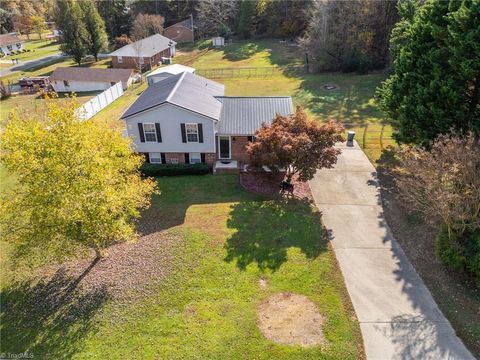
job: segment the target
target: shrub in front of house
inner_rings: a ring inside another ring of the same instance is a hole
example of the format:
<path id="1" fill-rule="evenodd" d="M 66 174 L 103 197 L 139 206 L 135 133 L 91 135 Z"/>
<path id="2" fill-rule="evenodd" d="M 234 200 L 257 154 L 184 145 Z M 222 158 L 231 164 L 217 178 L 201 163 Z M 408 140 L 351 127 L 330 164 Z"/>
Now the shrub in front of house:
<path id="1" fill-rule="evenodd" d="M 210 173 L 210 168 L 207 164 L 203 163 L 193 164 L 156 164 L 144 163 L 140 169 L 143 175 L 148 176 L 168 176 L 191 175 L 202 175 Z"/>

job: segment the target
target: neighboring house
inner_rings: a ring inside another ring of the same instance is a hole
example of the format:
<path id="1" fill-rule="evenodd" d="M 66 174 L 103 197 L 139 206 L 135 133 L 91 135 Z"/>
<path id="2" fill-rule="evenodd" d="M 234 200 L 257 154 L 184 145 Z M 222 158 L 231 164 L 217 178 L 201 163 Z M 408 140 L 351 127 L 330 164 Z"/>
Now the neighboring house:
<path id="1" fill-rule="evenodd" d="M 112 59 L 112 64 L 113 68 L 118 68 L 137 69 L 148 70 L 160 64 L 163 57 L 169 58 L 175 56 L 175 48 L 176 42 L 160 34 L 155 34 L 144 39 L 131 43 L 120 48 L 109 54 Z"/>
<path id="2" fill-rule="evenodd" d="M 134 71 L 131 69 L 111 69 L 95 68 L 73 67 L 57 67 L 50 76 L 49 81 L 56 92 L 83 92 L 105 90 L 118 82 L 122 82 L 122 86 L 125 91 L 132 83 Z"/>
<path id="3" fill-rule="evenodd" d="M 173 75 L 179 74 L 183 72 L 195 73 L 195 68 L 190 67 L 179 64 L 174 64 L 172 65 L 164 66 L 157 69 L 153 71 L 147 75 L 147 82 L 149 86 L 157 82 L 165 79 Z"/>
<path id="4" fill-rule="evenodd" d="M 0 54 L 6 55 L 10 55 L 13 51 L 19 51 L 23 50 L 23 42 L 15 33 L 11 33 L 9 34 L 1 34 L 0 37 Z"/>
<path id="5" fill-rule="evenodd" d="M 189 18 L 165 28 L 163 34 L 167 37 L 179 43 L 186 42 L 194 42 L 194 34 L 193 17 L 191 14 Z"/>
<path id="6" fill-rule="evenodd" d="M 270 124 L 276 114 L 288 115 L 293 112 L 292 98 L 287 96 L 261 97 L 224 97 L 224 86 L 215 82 L 188 72 L 183 72 L 153 84 L 146 89 L 121 117 L 126 123 L 127 134 L 132 137 L 136 151 L 145 155 L 147 161 L 151 163 L 192 163 L 203 162 L 212 166 L 215 171 L 240 171 L 249 161 L 245 145 L 254 140 L 255 131 L 264 123 Z"/>

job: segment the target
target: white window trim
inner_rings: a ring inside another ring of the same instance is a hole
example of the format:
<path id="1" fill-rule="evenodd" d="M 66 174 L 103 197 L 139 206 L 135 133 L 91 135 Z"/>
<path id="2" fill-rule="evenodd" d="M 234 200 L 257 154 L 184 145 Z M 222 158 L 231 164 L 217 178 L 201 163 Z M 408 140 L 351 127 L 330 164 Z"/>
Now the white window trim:
<path id="1" fill-rule="evenodd" d="M 161 164 L 162 162 L 162 157 L 160 152 L 153 152 L 149 153 L 149 155 L 150 163 L 155 164 Z M 158 160 L 160 161 L 156 162 L 152 162 L 152 154 L 158 154 Z"/>
<path id="2" fill-rule="evenodd" d="M 231 144 L 232 146 L 231 136 L 227 136 L 223 135 L 224 136 L 218 136 L 218 155 L 219 159 L 225 160 L 226 159 L 231 159 Z M 229 140 L 229 157 L 226 158 L 222 157 L 221 156 L 220 139 L 221 138 L 228 138 Z"/>
<path id="3" fill-rule="evenodd" d="M 117 56 L 117 59 L 118 63 L 123 63 L 123 57 L 121 56 Z"/>
<path id="4" fill-rule="evenodd" d="M 189 155 L 189 162 L 190 164 L 194 164 L 197 162 L 192 162 L 193 157 L 192 154 L 197 154 L 199 155 L 197 159 L 198 161 L 199 159 L 198 163 L 201 163 L 202 156 L 200 152 L 190 152 Z"/>
<path id="5" fill-rule="evenodd" d="M 145 142 L 156 143 L 158 139 L 157 138 L 156 130 L 155 125 L 155 123 L 143 123 L 143 129 Z M 153 125 L 154 131 L 155 139 L 154 141 L 148 140 L 147 139 L 146 133 L 145 130 L 145 125 Z"/>
<path id="6" fill-rule="evenodd" d="M 185 136 L 188 144 L 189 143 L 199 143 L 199 138 L 198 123 L 186 123 L 185 126 Z M 195 125 L 196 129 L 197 141 L 189 141 L 188 138 L 188 134 L 187 129 L 188 125 Z"/>

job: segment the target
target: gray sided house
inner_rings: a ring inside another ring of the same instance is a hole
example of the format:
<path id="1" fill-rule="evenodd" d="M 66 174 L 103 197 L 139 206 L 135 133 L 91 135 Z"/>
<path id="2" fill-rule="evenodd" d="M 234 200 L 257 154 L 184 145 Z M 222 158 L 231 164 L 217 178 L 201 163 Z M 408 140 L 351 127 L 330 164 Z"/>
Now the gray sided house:
<path id="1" fill-rule="evenodd" d="M 294 111 L 291 97 L 285 96 L 263 97 L 228 97 L 223 95 L 225 90 L 223 85 L 188 72 L 184 72 L 150 85 L 125 112 L 122 117 L 126 124 L 127 134 L 132 137 L 136 151 L 144 154 L 148 162 L 161 164 L 192 163 L 204 162 L 212 166 L 214 170 L 236 172 L 250 162 L 245 147 L 253 138 L 256 130 L 264 123 L 270 123 L 276 114 L 289 115 Z"/>

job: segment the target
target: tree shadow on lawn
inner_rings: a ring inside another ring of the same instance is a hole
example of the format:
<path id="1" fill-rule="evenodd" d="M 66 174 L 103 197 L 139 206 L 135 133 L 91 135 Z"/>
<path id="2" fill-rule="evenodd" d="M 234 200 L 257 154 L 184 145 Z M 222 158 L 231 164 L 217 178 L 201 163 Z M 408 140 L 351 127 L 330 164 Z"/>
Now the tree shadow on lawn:
<path id="1" fill-rule="evenodd" d="M 94 327 L 93 317 L 105 303 L 109 297 L 105 287 L 88 292 L 82 291 L 78 288 L 79 282 L 95 264 L 91 264 L 79 278 L 68 276 L 64 269 L 60 269 L 48 280 L 43 279 L 37 282 L 30 280 L 15 282 L 3 289 L 1 293 L 1 324 L 2 352 L 16 353 L 27 352 L 33 354 L 34 358 L 68 359 L 81 349 L 85 337 Z"/>
<path id="2" fill-rule="evenodd" d="M 188 208 L 193 205 L 235 202 L 259 198 L 259 196 L 254 194 L 249 193 L 240 187 L 238 176 L 217 174 L 215 175 L 200 175 L 165 177 L 161 177 L 157 178 L 160 194 L 153 196 L 151 206 L 141 214 L 142 216 L 138 224 L 137 229 L 142 235 L 147 235 L 181 225 L 185 222 L 185 218 Z"/>
<path id="3" fill-rule="evenodd" d="M 226 241 L 225 247 L 227 254 L 225 261 L 230 262 L 236 260 L 236 266 L 243 271 L 250 263 L 256 263 L 261 271 L 267 270 L 276 271 L 287 261 L 287 249 L 294 247 L 298 248 L 309 259 L 314 259 L 327 249 L 327 235 L 321 224 L 321 214 L 308 202 L 295 199 L 281 199 L 283 200 L 253 201 L 241 202 L 231 206 L 230 218 L 227 222 L 227 226 L 237 231 Z"/>
<path id="4" fill-rule="evenodd" d="M 228 45 L 223 48 L 224 53 L 223 58 L 233 62 L 238 61 L 245 60 L 251 57 L 257 53 L 263 50 L 264 48 L 263 46 L 259 46 L 259 44 L 252 42 L 242 42 Z"/>

